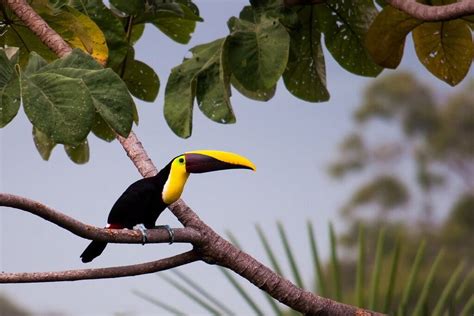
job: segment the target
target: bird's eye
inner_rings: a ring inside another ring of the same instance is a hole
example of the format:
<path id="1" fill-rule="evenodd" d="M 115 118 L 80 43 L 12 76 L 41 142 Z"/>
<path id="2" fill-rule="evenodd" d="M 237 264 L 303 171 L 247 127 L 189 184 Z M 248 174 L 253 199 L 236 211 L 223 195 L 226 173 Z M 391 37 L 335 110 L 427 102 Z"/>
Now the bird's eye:
<path id="1" fill-rule="evenodd" d="M 184 158 L 180 157 L 182 158 L 179 158 L 179 161 L 178 159 L 179 163 L 184 163 Z"/>

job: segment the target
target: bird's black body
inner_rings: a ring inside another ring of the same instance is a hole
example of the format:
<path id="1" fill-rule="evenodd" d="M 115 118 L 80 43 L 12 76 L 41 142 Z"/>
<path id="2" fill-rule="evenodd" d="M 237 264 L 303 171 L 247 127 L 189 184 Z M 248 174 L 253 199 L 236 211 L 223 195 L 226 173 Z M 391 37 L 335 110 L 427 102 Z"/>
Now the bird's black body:
<path id="1" fill-rule="evenodd" d="M 168 205 L 162 199 L 162 192 L 170 172 L 171 162 L 166 167 L 161 170 L 156 176 L 139 180 L 130 185 L 114 204 L 109 214 L 107 222 L 109 228 L 118 229 L 126 228 L 131 229 L 138 224 L 142 224 L 148 229 L 153 228 L 158 217 L 165 209 Z M 102 253 L 108 243 L 93 240 L 81 255 L 82 262 L 89 262 Z"/>
<path id="2" fill-rule="evenodd" d="M 162 195 L 162 191 L 168 177 L 170 169 L 170 164 L 169 164 L 159 172 L 156 176 L 139 180 L 130 185 L 114 204 L 109 214 L 107 222 L 114 227 L 127 228 L 131 229 L 138 224 L 143 224 L 148 229 L 153 228 L 158 217 L 168 205 L 163 202 Z"/>

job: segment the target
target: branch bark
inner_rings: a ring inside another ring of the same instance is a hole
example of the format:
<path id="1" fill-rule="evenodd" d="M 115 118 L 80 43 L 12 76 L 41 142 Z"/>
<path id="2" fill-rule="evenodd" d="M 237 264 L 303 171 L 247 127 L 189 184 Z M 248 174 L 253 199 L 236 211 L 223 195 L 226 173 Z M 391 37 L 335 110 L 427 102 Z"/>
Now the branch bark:
<path id="1" fill-rule="evenodd" d="M 175 256 L 145 263 L 123 266 L 93 269 L 86 269 L 46 272 L 16 273 L 0 273 L 0 283 L 29 283 L 48 282 L 71 281 L 94 279 L 112 278 L 133 276 L 153 273 L 173 268 L 200 260 L 199 255 L 193 250 Z"/>
<path id="2" fill-rule="evenodd" d="M 420 3 L 415 0 L 384 0 L 390 5 L 406 13 L 415 18 L 428 22 L 444 21 L 456 19 L 474 14 L 474 0 L 466 0 L 439 6 L 433 6 Z M 328 0 L 284 0 L 285 6 L 291 7 L 297 5 L 311 5 L 320 4 L 325 2 Z"/>
<path id="3" fill-rule="evenodd" d="M 194 246 L 194 250 L 177 256 L 148 263 L 129 266 L 100 269 L 90 269 L 56 272 L 25 274 L 20 273 L 10 274 L 1 273 L 0 278 L 12 282 L 35 282 L 69 280 L 78 280 L 94 278 L 108 278 L 149 273 L 200 260 L 211 264 L 216 263 L 234 271 L 274 297 L 281 302 L 297 311 L 310 315 L 382 315 L 377 313 L 333 301 L 313 294 L 297 287 L 289 281 L 278 275 L 246 253 L 238 249 L 224 239 L 208 226 L 180 199 L 169 207 L 173 213 L 187 229 L 195 229 L 199 234 L 198 240 L 188 236 Z M 97 240 L 105 240 L 113 242 L 137 242 L 138 235 L 126 236 L 129 232 L 118 231 L 112 233 L 89 226 L 57 212 L 37 202 L 14 198 L 10 195 L 4 195 L 7 206 L 18 207 L 60 225 L 74 233 L 82 234 L 89 237 L 93 233 L 97 233 Z M 71 51 L 64 47 L 67 43 L 49 27 L 33 10 L 25 0 L 6 0 L 7 4 L 44 43 L 61 57 Z M 118 137 L 121 144 L 143 177 L 155 175 L 157 170 L 133 131 L 127 138 Z M 156 236 L 157 240 L 164 236 Z M 11 200 L 18 200 L 16 204 Z M 54 41 L 48 37 L 53 36 Z M 45 211 L 43 214 L 39 210 Z"/>

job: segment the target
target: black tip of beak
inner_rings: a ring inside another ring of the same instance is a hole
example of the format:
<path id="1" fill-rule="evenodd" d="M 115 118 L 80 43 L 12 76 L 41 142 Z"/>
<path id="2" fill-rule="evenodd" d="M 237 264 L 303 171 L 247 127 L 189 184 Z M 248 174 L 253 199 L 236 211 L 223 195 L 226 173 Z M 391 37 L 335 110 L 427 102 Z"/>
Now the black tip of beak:
<path id="1" fill-rule="evenodd" d="M 209 156 L 202 154 L 190 153 L 185 155 L 186 163 L 186 171 L 189 173 L 202 173 L 221 170 L 232 169 L 253 169 L 248 166 L 236 164 L 228 163 Z"/>

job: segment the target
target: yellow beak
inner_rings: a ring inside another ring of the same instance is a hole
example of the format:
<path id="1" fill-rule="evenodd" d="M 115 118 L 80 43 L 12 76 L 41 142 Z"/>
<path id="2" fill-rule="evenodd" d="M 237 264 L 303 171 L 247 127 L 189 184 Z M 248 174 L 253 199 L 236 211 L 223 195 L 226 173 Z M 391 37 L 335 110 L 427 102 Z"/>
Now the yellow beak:
<path id="1" fill-rule="evenodd" d="M 256 167 L 251 161 L 244 157 L 237 154 L 228 152 L 211 150 L 198 150 L 185 153 L 186 169 L 187 173 L 201 173 L 229 169 L 250 169 L 256 172 Z"/>

